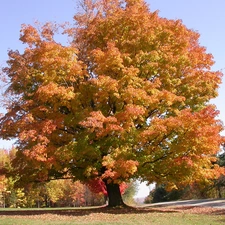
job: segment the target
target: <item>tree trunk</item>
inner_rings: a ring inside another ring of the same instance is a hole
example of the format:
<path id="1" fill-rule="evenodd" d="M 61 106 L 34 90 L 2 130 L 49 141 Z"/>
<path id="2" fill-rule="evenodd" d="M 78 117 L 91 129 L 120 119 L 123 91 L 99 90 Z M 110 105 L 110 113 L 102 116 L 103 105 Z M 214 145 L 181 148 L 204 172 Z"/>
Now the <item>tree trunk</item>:
<path id="1" fill-rule="evenodd" d="M 113 183 L 112 182 L 108 183 L 107 184 L 107 180 L 105 183 L 107 191 L 108 197 L 108 207 L 124 207 L 125 205 L 122 199 L 121 193 L 120 191 L 119 184 Z"/>
<path id="2" fill-rule="evenodd" d="M 220 186 L 219 183 L 217 187 L 218 193 L 219 198 L 222 198 L 221 189 L 220 190 Z"/>

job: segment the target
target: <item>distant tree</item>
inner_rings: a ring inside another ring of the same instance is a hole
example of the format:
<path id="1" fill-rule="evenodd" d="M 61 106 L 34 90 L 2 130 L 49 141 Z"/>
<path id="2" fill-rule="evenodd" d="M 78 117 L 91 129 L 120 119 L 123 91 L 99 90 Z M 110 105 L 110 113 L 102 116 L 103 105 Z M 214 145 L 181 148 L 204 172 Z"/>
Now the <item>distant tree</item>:
<path id="1" fill-rule="evenodd" d="M 3 74 L 6 78 L 8 88 L 5 94 L 7 111 L 0 119 L 0 137 L 6 139 L 16 138 L 18 150 L 13 165 L 14 169 L 13 174 L 18 177 L 21 184 L 33 181 L 44 181 L 61 178 L 71 178 L 85 182 L 95 179 L 100 179 L 104 182 L 111 207 L 124 205 L 119 187 L 121 183 L 137 178 L 150 182 L 165 183 L 171 188 L 189 183 L 195 180 L 208 179 L 219 176 L 223 169 L 213 163 L 216 159 L 215 155 L 219 150 L 222 139 L 220 133 L 223 127 L 217 116 L 219 112 L 208 102 L 217 95 L 217 90 L 221 81 L 222 73 L 211 69 L 214 63 L 212 55 L 207 53 L 205 48 L 199 45 L 199 34 L 185 27 L 180 20 L 169 20 L 158 16 L 157 12 L 151 12 L 144 0 L 100 0 L 90 1 L 82 0 L 83 9 L 74 15 L 75 25 L 69 28 L 61 27 L 64 34 L 68 34 L 71 41 L 67 46 L 57 42 L 55 37 L 60 28 L 57 24 L 47 23 L 41 27 L 36 28 L 30 25 L 22 25 L 20 40 L 27 46 L 23 52 L 9 50 L 8 66 L 3 69 Z"/>
<path id="2" fill-rule="evenodd" d="M 13 189 L 15 181 L 12 177 L 7 177 L 7 173 L 12 170 L 12 166 L 11 164 L 13 159 L 15 158 L 16 150 L 13 146 L 11 150 L 0 149 L 0 203 L 2 207 L 17 206 L 21 206 L 25 204 L 24 200 L 23 189 Z"/>
<path id="3" fill-rule="evenodd" d="M 212 188 L 215 188 L 218 194 L 218 198 L 220 198 L 225 197 L 225 175 L 223 174 L 221 174 L 220 177 L 214 180 L 214 184 Z M 223 150 L 222 151 L 218 156 L 218 158 L 217 162 L 220 167 L 225 168 L 225 146 L 223 146 Z"/>
<path id="4" fill-rule="evenodd" d="M 131 180 L 130 182 L 126 184 L 126 188 L 122 196 L 123 200 L 126 204 L 131 205 L 135 203 L 134 197 L 138 190 L 138 185 L 136 181 Z"/>
<path id="5" fill-rule="evenodd" d="M 161 202 L 174 201 L 182 198 L 183 192 L 183 190 L 173 190 L 167 191 L 165 186 L 163 185 L 157 185 L 151 192 L 150 190 L 149 196 L 146 197 L 144 201 L 144 203 L 152 203 Z"/>

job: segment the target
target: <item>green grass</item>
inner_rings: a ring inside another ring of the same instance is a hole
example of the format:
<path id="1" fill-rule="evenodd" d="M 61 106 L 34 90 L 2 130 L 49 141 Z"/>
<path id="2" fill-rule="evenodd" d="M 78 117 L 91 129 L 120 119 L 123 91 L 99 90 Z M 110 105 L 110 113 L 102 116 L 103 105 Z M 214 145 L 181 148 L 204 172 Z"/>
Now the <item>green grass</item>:
<path id="1" fill-rule="evenodd" d="M 0 211 L 0 224 L 3 225 L 84 225 L 82 224 L 91 225 L 152 225 L 197 225 L 218 225 L 225 224 L 225 215 L 223 215 L 189 214 L 191 213 L 177 212 L 171 211 L 163 212 L 151 210 L 139 210 L 137 211 L 133 210 L 129 211 L 129 210 L 124 211 L 118 210 L 90 209 L 92 210 L 86 209 L 82 210 L 78 209 L 79 210 L 44 210 L 40 211 L 36 210 L 15 210 Z"/>

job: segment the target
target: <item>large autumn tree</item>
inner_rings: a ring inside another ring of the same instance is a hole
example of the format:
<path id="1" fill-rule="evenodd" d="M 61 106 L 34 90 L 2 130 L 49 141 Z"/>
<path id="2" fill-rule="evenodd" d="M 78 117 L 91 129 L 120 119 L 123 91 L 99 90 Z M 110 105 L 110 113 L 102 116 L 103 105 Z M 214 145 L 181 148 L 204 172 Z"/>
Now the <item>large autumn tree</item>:
<path id="1" fill-rule="evenodd" d="M 199 45 L 199 34 L 185 27 L 180 20 L 169 20 L 158 16 L 157 12 L 151 12 L 147 4 L 142 0 L 83 0 L 81 11 L 74 16 L 75 24 L 69 28 L 59 28 L 70 37 L 68 46 L 58 42 L 57 25 L 49 23 L 37 28 L 30 25 L 22 25 L 20 40 L 27 46 L 23 52 L 9 51 L 8 66 L 2 70 L 8 79 L 7 100 L 7 113 L 0 118 L 0 136 L 5 139 L 16 138 L 18 151 L 14 164 L 14 174 L 20 178 L 20 182 L 39 181 L 71 177 L 85 182 L 89 180 L 101 180 L 105 183 L 109 199 L 109 206 L 123 205 L 119 184 L 132 178 L 137 178 L 150 182 L 165 183 L 172 188 L 179 185 L 184 185 L 195 180 L 215 178 L 220 172 L 216 165 L 214 156 L 218 152 L 222 139 L 220 132 L 223 128 L 221 122 L 216 119 L 219 111 L 208 102 L 216 96 L 222 75 L 219 71 L 212 71 L 213 59 L 212 55 L 207 53 L 205 48 Z"/>

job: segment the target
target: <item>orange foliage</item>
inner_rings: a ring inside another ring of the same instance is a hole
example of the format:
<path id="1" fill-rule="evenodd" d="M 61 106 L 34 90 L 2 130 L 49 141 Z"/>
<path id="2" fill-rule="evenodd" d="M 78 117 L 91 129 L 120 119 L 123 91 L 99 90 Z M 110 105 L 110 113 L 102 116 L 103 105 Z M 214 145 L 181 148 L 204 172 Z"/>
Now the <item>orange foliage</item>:
<path id="1" fill-rule="evenodd" d="M 9 51 L 8 66 L 2 70 L 8 77 L 9 87 L 6 93 L 9 97 L 6 101 L 8 112 L 0 118 L 0 136 L 5 139 L 17 138 L 18 152 L 14 164 L 15 174 L 20 174 L 22 181 L 29 177 L 33 180 L 43 180 L 51 178 L 68 177 L 84 181 L 96 179 L 108 180 L 118 183 L 139 177 L 150 182 L 170 182 L 171 186 L 187 183 L 195 180 L 216 178 L 222 171 L 213 163 L 224 139 L 220 134 L 223 129 L 222 123 L 217 119 L 218 111 L 208 102 L 217 95 L 217 90 L 221 81 L 222 73 L 211 69 L 214 62 L 212 55 L 207 53 L 205 48 L 199 45 L 199 34 L 189 29 L 179 20 L 169 20 L 158 16 L 157 12 L 150 12 L 147 4 L 142 0 L 135 1 L 131 0 L 98 0 L 96 1 L 83 1 L 84 10 L 74 16 L 77 25 L 68 29 L 48 22 L 38 29 L 30 25 L 23 25 L 20 40 L 28 46 L 22 54 L 17 51 Z M 73 40 L 66 47 L 54 40 L 55 35 L 60 29 Z"/>
<path id="2" fill-rule="evenodd" d="M 106 197 L 108 194 L 106 188 L 106 186 L 104 182 L 102 181 L 104 180 L 98 179 L 92 179 L 94 180 L 89 180 L 87 184 L 90 189 L 93 193 L 101 193 L 105 195 Z M 122 182 L 120 185 L 120 190 L 121 194 L 124 194 L 125 191 L 128 186 L 125 182 Z"/>

